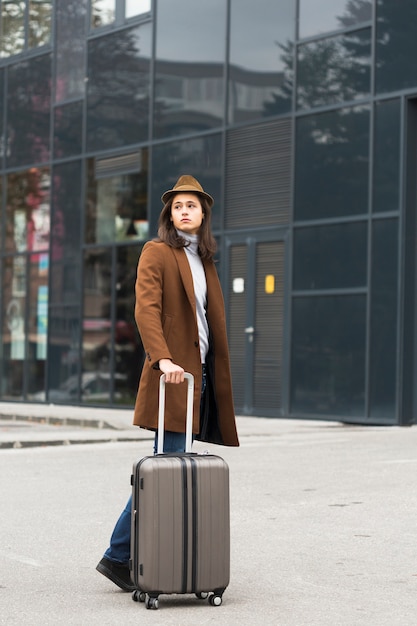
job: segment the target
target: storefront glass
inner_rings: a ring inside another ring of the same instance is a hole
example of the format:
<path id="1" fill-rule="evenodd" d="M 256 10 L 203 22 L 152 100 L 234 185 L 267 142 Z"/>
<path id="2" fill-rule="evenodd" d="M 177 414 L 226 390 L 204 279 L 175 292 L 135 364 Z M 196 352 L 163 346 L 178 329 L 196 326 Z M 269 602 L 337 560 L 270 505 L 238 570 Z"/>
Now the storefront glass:
<path id="1" fill-rule="evenodd" d="M 115 19 L 116 5 L 116 0 L 91 0 L 91 27 L 96 28 L 107 25 L 113 23 Z"/>
<path id="2" fill-rule="evenodd" d="M 137 172 L 133 173 L 101 177 L 96 178 L 95 159 L 88 160 L 87 195 L 85 218 L 85 243 L 90 244 L 98 244 L 137 240 L 142 241 L 148 238 L 147 193 L 147 153 L 145 149 L 142 153 L 141 165 L 138 160 Z"/>
<path id="3" fill-rule="evenodd" d="M 370 111 L 368 105 L 349 109 L 345 109 L 299 118 L 296 127 L 295 188 L 295 220 L 307 220 L 363 214 L 368 212 L 369 154 Z"/>
<path id="4" fill-rule="evenodd" d="M 372 16 L 372 0 L 361 0 L 357 2 L 350 0 L 299 0 L 299 37 L 302 38 L 313 36 L 332 31 L 351 27 L 364 22 L 371 20 Z"/>
<path id="5" fill-rule="evenodd" d="M 133 28 L 90 40 L 88 47 L 87 131 L 87 151 L 94 151 L 112 149 L 147 140 L 149 131 L 150 65 L 152 31 L 150 22 Z"/>
<path id="6" fill-rule="evenodd" d="M 28 48 L 35 48 L 50 43 L 51 36 L 52 18 L 53 3 L 52 0 L 29 0 L 28 13 Z"/>
<path id="7" fill-rule="evenodd" d="M 199 4 L 198 10 L 191 9 L 189 0 L 159 0 L 157 4 L 157 27 L 155 80 L 154 137 L 159 138 L 203 131 L 221 126 L 224 116 L 224 77 L 226 44 L 227 2 L 223 0 L 213 0 Z"/>
<path id="8" fill-rule="evenodd" d="M 262 118 L 291 111 L 292 101 L 293 71 L 293 53 L 295 30 L 295 0 L 286 0 L 279 2 L 272 0 L 262 3 L 262 11 L 257 3 L 243 3 L 239 0 L 232 0 L 231 4 L 228 97 L 228 123 L 248 122 L 253 119 Z"/>
<path id="9" fill-rule="evenodd" d="M 291 411 L 296 413 L 336 416 L 363 416 L 365 409 L 365 366 L 366 344 L 366 297 L 362 295 L 327 295 L 329 296 L 293 297 L 293 321 L 291 366 Z"/>
<path id="10" fill-rule="evenodd" d="M 7 123 L 6 158 L 8 167 L 20 166 L 33 163 L 42 163 L 48 161 L 50 157 L 51 60 L 51 55 L 43 55 L 11 66 L 8 71 L 7 97 Z"/>

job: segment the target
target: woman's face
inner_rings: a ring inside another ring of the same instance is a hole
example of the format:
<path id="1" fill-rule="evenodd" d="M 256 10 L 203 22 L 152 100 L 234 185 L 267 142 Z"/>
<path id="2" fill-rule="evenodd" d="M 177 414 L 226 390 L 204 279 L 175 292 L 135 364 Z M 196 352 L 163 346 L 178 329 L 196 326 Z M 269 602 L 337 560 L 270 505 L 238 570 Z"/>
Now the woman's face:
<path id="1" fill-rule="evenodd" d="M 175 228 L 189 234 L 198 234 L 204 216 L 202 206 L 198 195 L 190 192 L 177 193 L 173 198 L 171 209 L 171 219 Z"/>

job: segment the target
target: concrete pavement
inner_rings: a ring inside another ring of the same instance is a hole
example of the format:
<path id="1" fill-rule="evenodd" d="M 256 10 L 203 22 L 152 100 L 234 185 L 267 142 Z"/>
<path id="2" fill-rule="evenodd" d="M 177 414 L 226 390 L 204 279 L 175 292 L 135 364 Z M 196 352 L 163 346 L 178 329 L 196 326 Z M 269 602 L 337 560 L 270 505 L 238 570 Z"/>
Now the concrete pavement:
<path id="1" fill-rule="evenodd" d="M 161 596 L 159 612 L 147 611 L 94 570 L 107 544 L 112 528 L 128 495 L 132 461 L 151 452 L 150 434 L 130 426 L 130 411 L 0 404 L 2 443 L 10 448 L 0 450 L 0 623 L 9 626 L 103 625 L 130 624 L 182 626 L 218 623 L 224 626 L 251 626 L 261 620 L 263 626 L 415 626 L 417 611 L 417 428 L 346 426 L 338 423 L 238 417 L 241 448 L 211 447 L 211 451 L 222 455 L 230 465 L 232 558 L 231 579 L 222 607 L 213 607 L 190 596 Z M 128 432 L 133 441 L 117 440 Z M 195 450 L 204 449 L 204 444 L 196 443 Z M 60 442 L 74 445 L 47 445 Z M 57 413 L 62 420 L 55 426 Z M 63 423 L 63 419 L 79 421 Z"/>

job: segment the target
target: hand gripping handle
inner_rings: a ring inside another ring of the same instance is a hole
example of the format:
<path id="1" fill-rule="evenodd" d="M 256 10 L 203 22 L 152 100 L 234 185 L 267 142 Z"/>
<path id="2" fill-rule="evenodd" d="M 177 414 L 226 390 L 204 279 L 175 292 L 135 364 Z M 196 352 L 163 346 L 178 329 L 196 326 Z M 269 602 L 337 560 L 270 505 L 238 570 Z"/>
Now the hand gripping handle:
<path id="1" fill-rule="evenodd" d="M 187 383 L 187 402 L 186 425 L 186 435 L 185 452 L 191 452 L 192 446 L 193 405 L 194 395 L 194 376 L 189 373 L 184 373 L 185 382 Z M 165 409 L 165 374 L 162 374 L 160 378 L 159 391 L 159 402 L 158 425 L 158 443 L 157 454 L 162 454 L 164 446 L 164 431 Z"/>

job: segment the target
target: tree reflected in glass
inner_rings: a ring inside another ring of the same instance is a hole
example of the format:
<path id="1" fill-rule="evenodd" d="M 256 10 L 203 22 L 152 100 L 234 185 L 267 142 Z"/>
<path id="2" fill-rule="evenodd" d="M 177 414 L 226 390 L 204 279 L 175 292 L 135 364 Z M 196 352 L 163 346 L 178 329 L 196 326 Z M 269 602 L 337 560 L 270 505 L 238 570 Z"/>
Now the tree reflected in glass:
<path id="1" fill-rule="evenodd" d="M 25 45 L 25 16 L 26 2 L 17 0 L 10 2 L 1 2 L 1 56 L 6 57 L 23 52 Z"/>

